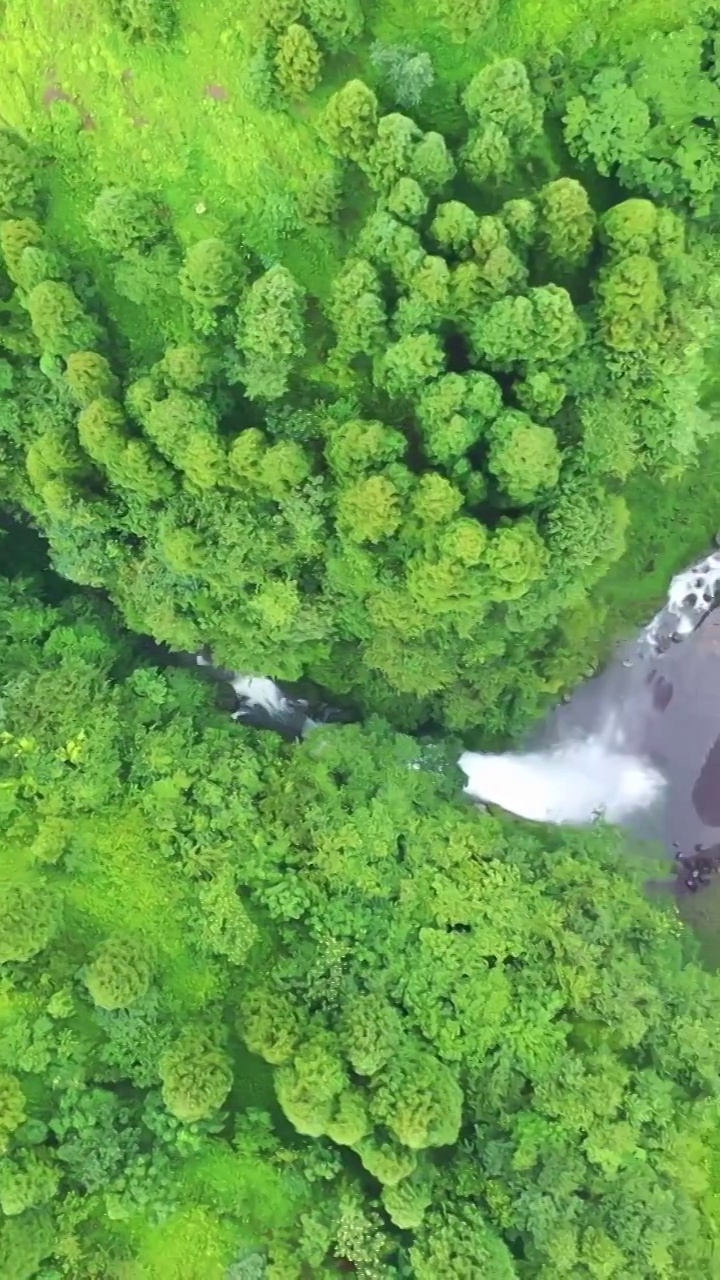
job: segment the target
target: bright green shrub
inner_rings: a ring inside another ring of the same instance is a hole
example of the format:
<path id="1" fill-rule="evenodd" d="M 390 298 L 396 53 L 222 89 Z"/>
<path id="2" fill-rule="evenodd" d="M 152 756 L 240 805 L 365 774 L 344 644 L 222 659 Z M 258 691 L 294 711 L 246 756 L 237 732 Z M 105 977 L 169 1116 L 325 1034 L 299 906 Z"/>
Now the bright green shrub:
<path id="1" fill-rule="evenodd" d="M 361 80 L 352 80 L 332 95 L 325 109 L 320 125 L 323 137 L 332 153 L 342 159 L 363 160 L 371 146 L 376 134 L 378 119 L 378 105 L 376 95 Z"/>
<path id="2" fill-rule="evenodd" d="M 113 15 L 121 28 L 129 38 L 134 40 L 160 43 L 168 41 L 175 33 L 178 20 L 175 0 L 110 0 Z"/>
<path id="3" fill-rule="evenodd" d="M 33 288 L 28 297 L 27 304 L 33 330 L 43 352 L 50 355 L 67 357 L 73 353 L 91 348 L 99 335 L 98 325 L 85 311 L 70 287 L 65 284 L 52 281 L 44 281 Z"/>
<path id="4" fill-rule="evenodd" d="M 87 220 L 91 235 L 101 248 L 113 254 L 122 255 L 134 249 L 145 251 L 162 238 L 165 232 L 157 201 L 151 194 L 128 187 L 112 187 L 105 188 L 97 198 Z"/>
<path id="5" fill-rule="evenodd" d="M 303 98 L 315 88 L 320 76 L 322 57 L 320 50 L 310 31 L 300 23 L 292 23 L 279 38 L 277 53 L 275 57 L 275 73 L 282 92 L 291 99 Z"/>
<path id="6" fill-rule="evenodd" d="M 360 0 L 304 0 L 303 7 L 311 28 L 333 50 L 347 45 L 359 35 L 363 27 L 363 15 Z"/>
<path id="7" fill-rule="evenodd" d="M 126 1008 L 147 993 L 151 977 L 151 969 L 147 955 L 147 948 L 136 940 L 122 937 L 113 937 L 106 940 L 99 946 L 92 961 L 85 969 L 84 980 L 93 1002 L 100 1008 L 110 1010 Z"/>
<path id="8" fill-rule="evenodd" d="M 117 394 L 118 382 L 106 358 L 96 351 L 74 351 L 69 354 L 66 364 L 65 377 L 74 400 L 83 408 L 99 397 L 112 398 Z"/>
<path id="9" fill-rule="evenodd" d="M 57 924 L 57 914 L 55 905 L 46 888 L 39 886 L 33 888 L 19 884 L 3 886 L 0 899 L 0 964 L 12 961 L 27 961 L 47 947 L 55 932 Z"/>
<path id="10" fill-rule="evenodd" d="M 205 1035 L 187 1031 L 164 1055 L 160 1064 L 163 1100 L 171 1113 L 185 1123 L 193 1123 L 213 1115 L 224 1103 L 232 1085 L 233 1076 L 228 1056 Z"/>
<path id="11" fill-rule="evenodd" d="M 37 160 L 29 145 L 18 135 L 3 129 L 0 133 L 0 215 L 5 218 L 16 219 L 35 213 L 38 200 L 39 175 Z"/>

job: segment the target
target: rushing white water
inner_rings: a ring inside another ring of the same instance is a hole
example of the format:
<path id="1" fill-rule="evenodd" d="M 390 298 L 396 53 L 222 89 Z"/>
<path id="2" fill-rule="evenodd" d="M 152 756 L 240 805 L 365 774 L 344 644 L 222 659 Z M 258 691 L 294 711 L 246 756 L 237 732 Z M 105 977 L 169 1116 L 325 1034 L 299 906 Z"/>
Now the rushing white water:
<path id="1" fill-rule="evenodd" d="M 266 677 L 250 676 L 238 674 L 232 679 L 231 684 L 241 702 L 247 702 L 251 707 L 262 708 L 271 716 L 283 717 L 287 715 L 290 709 L 290 704 L 288 699 L 273 680 Z"/>
<path id="2" fill-rule="evenodd" d="M 643 632 L 640 639 L 641 651 L 656 653 L 661 652 L 673 641 L 680 640 L 694 631 L 713 608 L 720 588 L 720 551 L 715 551 L 671 579 L 666 605 L 655 616 Z"/>
<path id="3" fill-rule="evenodd" d="M 305 737 L 318 723 L 308 715 L 309 705 L 306 700 L 286 694 L 279 684 L 269 677 L 253 676 L 214 666 L 211 658 L 205 652 L 195 655 L 196 664 L 207 669 L 214 678 L 225 681 L 231 685 L 237 697 L 237 708 L 232 714 L 233 719 L 255 725 L 260 728 L 274 727 L 292 737 Z"/>
<path id="4" fill-rule="evenodd" d="M 666 781 L 650 763 L 615 750 L 602 734 L 577 742 L 568 742 L 543 752 L 491 754 L 464 752 L 458 762 L 467 779 L 464 790 L 472 799 L 494 804 L 521 817 L 545 823 L 585 825 L 600 817 L 616 824 L 637 810 L 649 808 L 662 794 Z"/>
<path id="5" fill-rule="evenodd" d="M 599 730 L 581 739 L 564 740 L 547 749 L 526 754 L 509 752 L 498 755 L 464 752 L 458 763 L 468 779 L 464 791 L 479 802 L 492 803 L 522 817 L 543 822 L 584 825 L 601 816 L 609 822 L 621 822 L 633 814 L 653 808 L 667 784 L 662 774 L 648 761 L 628 750 L 614 718 L 610 716 Z M 671 580 L 666 603 L 639 636 L 640 660 L 661 654 L 671 643 L 681 641 L 695 631 L 715 605 L 720 586 L 720 551 L 714 551 Z"/>

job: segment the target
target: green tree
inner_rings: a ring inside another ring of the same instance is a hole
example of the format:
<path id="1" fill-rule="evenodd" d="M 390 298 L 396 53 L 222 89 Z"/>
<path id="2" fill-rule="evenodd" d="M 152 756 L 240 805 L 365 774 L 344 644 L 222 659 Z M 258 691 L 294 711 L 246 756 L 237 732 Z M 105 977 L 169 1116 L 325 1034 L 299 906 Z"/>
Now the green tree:
<path id="1" fill-rule="evenodd" d="M 254 988 L 245 995 L 242 1002 L 240 1028 L 245 1043 L 252 1052 L 259 1055 L 274 1066 L 290 1061 L 299 1045 L 302 1032 L 302 1021 L 300 1013 L 291 1000 L 281 992 L 266 988 Z"/>
<path id="2" fill-rule="evenodd" d="M 561 408 L 567 393 L 567 386 L 555 378 L 548 371 L 531 371 L 525 379 L 515 384 L 515 393 L 522 408 L 530 415 L 546 419 L 554 417 Z"/>
<path id="3" fill-rule="evenodd" d="M 461 509 L 463 501 L 462 494 L 444 477 L 432 472 L 421 477 L 412 499 L 412 512 L 425 525 L 445 524 Z"/>
<path id="4" fill-rule="evenodd" d="M 491 592 L 493 598 L 500 601 L 518 599 L 525 595 L 534 583 L 541 581 L 546 575 L 548 556 L 545 544 L 532 520 L 525 518 L 510 525 L 501 526 L 490 541 L 485 558 L 492 579 Z"/>
<path id="5" fill-rule="evenodd" d="M 494 216 L 483 216 L 478 221 L 473 246 L 477 262 L 467 265 L 475 269 L 475 289 L 478 301 L 485 299 L 523 291 L 527 282 L 527 270 L 523 261 L 511 248 L 509 233 L 501 220 Z"/>
<path id="6" fill-rule="evenodd" d="M 460 201 L 449 201 L 438 205 L 430 230 L 441 249 L 452 254 L 462 255 L 471 245 L 477 231 L 478 219 L 474 211 Z"/>
<path id="7" fill-rule="evenodd" d="M 371 185 L 378 191 L 390 191 L 401 177 L 408 175 L 411 167 L 414 149 L 421 136 L 420 130 L 412 119 L 399 113 L 391 113 L 380 117 L 373 142 L 361 162 L 368 175 Z"/>
<path id="8" fill-rule="evenodd" d="M 426 254 L 411 278 L 411 286 L 406 296 L 399 301 L 394 316 L 394 327 L 401 336 L 438 328 L 449 312 L 451 276 L 446 261 L 441 256 Z"/>
<path id="9" fill-rule="evenodd" d="M 665 296 L 657 265 L 651 258 L 641 254 L 633 254 L 622 258 L 602 273 L 598 281 L 599 315 L 603 340 L 614 350 L 628 353 L 645 350 L 656 345 L 661 337 Z"/>
<path id="10" fill-rule="evenodd" d="M 387 320 L 378 274 L 369 262 L 361 259 L 354 262 L 350 261 L 334 280 L 328 309 L 328 313 L 336 335 L 338 358 L 350 359 L 359 354 L 373 355 L 381 350 L 386 339 Z"/>
<path id="11" fill-rule="evenodd" d="M 190 1124 L 211 1116 L 223 1105 L 232 1086 L 233 1074 L 228 1056 L 209 1036 L 200 1033 L 188 1031 L 181 1036 L 162 1058 L 160 1064 L 163 1100 L 169 1111 L 181 1121 Z"/>
<path id="12" fill-rule="evenodd" d="M 317 1137 L 326 1131 L 333 1112 L 333 1103 L 346 1087 L 347 1075 L 332 1038 L 327 1035 L 308 1036 L 289 1064 L 280 1067 L 275 1075 L 275 1086 L 278 1100 L 283 1111 L 298 1132 Z"/>
<path id="13" fill-rule="evenodd" d="M 533 94 L 525 66 L 517 59 L 505 59 L 489 63 L 472 78 L 463 96 L 463 104 L 470 120 L 475 123 L 494 123 L 511 139 L 528 139 L 538 132 L 542 123 L 542 108 Z"/>
<path id="14" fill-rule="evenodd" d="M 438 1209 L 425 1216 L 417 1243 L 411 1248 L 410 1257 L 414 1272 L 419 1280 L 429 1280 L 441 1274 L 467 1275 L 486 1275 L 494 1280 L 517 1280 L 518 1273 L 511 1252 L 498 1234 L 490 1227 L 478 1206 L 465 1205 L 459 1212 Z"/>
<path id="15" fill-rule="evenodd" d="M 539 495 L 556 486 L 559 477 L 561 458 L 554 432 L 550 428 L 537 425 L 527 415 L 516 410 L 504 410 L 493 423 L 490 433 L 489 467 L 512 502 L 522 506 L 530 504 Z"/>
<path id="16" fill-rule="evenodd" d="M 237 299 L 247 273 L 240 256 L 232 246 L 222 239 L 210 237 L 196 242 L 187 250 L 179 276 L 181 294 L 191 305 L 196 315 L 214 311 L 233 304 Z"/>
<path id="17" fill-rule="evenodd" d="M 3 1071 L 0 1075 L 0 1155 L 4 1153 L 7 1148 L 9 1136 L 15 1132 L 25 1119 L 26 1113 L 26 1101 L 24 1092 L 20 1083 L 16 1076 Z"/>
<path id="18" fill-rule="evenodd" d="M 443 136 L 435 131 L 431 131 L 424 134 L 418 142 L 413 151 L 410 168 L 410 176 L 416 179 L 424 190 L 431 193 L 437 192 L 450 183 L 455 175 L 456 167 L 451 153 Z"/>
<path id="19" fill-rule="evenodd" d="M 500 370 L 526 361 L 555 363 L 565 361 L 584 341 L 583 325 L 575 311 L 569 293 L 560 286 L 550 285 L 531 289 L 527 296 L 502 297 L 476 316 L 473 332 L 473 340 L 478 350 L 491 366 Z"/>
<path id="20" fill-rule="evenodd" d="M 26 961 L 45 949 L 53 937 L 57 927 L 57 915 L 56 904 L 46 889 L 41 886 L 31 887 L 21 884 L 3 886 L 2 895 L 2 911 L 0 915 L 0 964 L 12 961 Z"/>
<path id="21" fill-rule="evenodd" d="M 322 134 L 331 152 L 340 158 L 363 162 L 376 136 L 378 120 L 378 103 L 375 93 L 360 80 L 350 80 L 331 97 L 321 119 L 320 126 Z"/>
<path id="22" fill-rule="evenodd" d="M 387 205 L 391 212 L 397 217 L 412 224 L 419 223 L 427 212 L 429 205 L 429 199 L 420 186 L 413 178 L 405 176 L 398 179 L 390 191 L 387 198 Z"/>
<path id="23" fill-rule="evenodd" d="M 401 512 L 397 488 L 389 478 L 382 474 L 359 480 L 349 487 L 340 491 L 337 504 L 338 525 L 352 541 L 376 543 L 392 535 L 400 524 Z"/>
<path id="24" fill-rule="evenodd" d="M 5 1222 L 0 1229 L 0 1273 L 14 1280 L 31 1280 L 38 1275 L 43 1260 L 53 1252 L 54 1236 L 50 1220 L 46 1215 L 29 1213 Z"/>
<path id="25" fill-rule="evenodd" d="M 161 365 L 163 375 L 170 385 L 182 391 L 196 392 L 211 381 L 213 370 L 212 361 L 207 349 L 195 343 L 188 343 L 178 346 L 170 347 L 166 349 Z"/>
<path id="26" fill-rule="evenodd" d="M 426 257 L 419 234 L 414 228 L 405 225 L 386 211 L 380 209 L 368 219 L 364 226 L 358 241 L 358 249 L 372 261 L 391 270 L 398 282 L 410 286 L 416 271 L 420 268 Z"/>
<path id="27" fill-rule="evenodd" d="M 165 398 L 152 403 L 145 414 L 143 424 L 149 436 L 160 452 L 175 466 L 185 473 L 189 481 L 200 489 L 212 488 L 221 481 L 225 464 L 225 455 L 218 436 L 217 420 L 210 406 L 202 399 L 177 390 L 171 390 Z"/>
<path id="28" fill-rule="evenodd" d="M 418 419 L 422 429 L 424 442 L 431 460 L 447 465 L 457 460 L 471 448 L 483 434 L 489 421 L 499 414 L 502 402 L 500 387 L 489 375 L 482 373 L 463 374 L 446 374 L 432 382 L 423 391 L 418 402 Z"/>
<path id="29" fill-rule="evenodd" d="M 302 15 L 303 9 L 302 0 L 271 0 L 263 7 L 262 17 L 264 21 L 272 30 L 280 32 L 299 20 Z"/>
<path id="30" fill-rule="evenodd" d="M 27 294 L 37 285 L 49 280 L 61 280 L 65 273 L 63 266 L 57 254 L 50 250 L 36 245 L 30 245 L 24 249 L 19 266 L 19 272 L 18 283 L 23 293 Z"/>
<path id="31" fill-rule="evenodd" d="M 29 145 L 18 135 L 6 129 L 0 131 L 0 215 L 5 218 L 21 218 L 28 214 L 32 215 L 36 212 L 39 188 L 39 168 L 36 156 Z"/>
<path id="32" fill-rule="evenodd" d="M 175 33 L 178 21 L 177 9 L 174 0 L 111 0 L 112 11 L 118 23 L 129 38 L 135 40 L 161 43 L 170 40 Z"/>
<path id="33" fill-rule="evenodd" d="M 423 384 L 438 376 L 444 367 L 444 353 L 437 337 L 430 333 L 419 333 L 401 338 L 387 348 L 382 359 L 379 372 L 379 381 L 392 397 L 410 396 L 420 390 Z"/>
<path id="34" fill-rule="evenodd" d="M 127 437 L 127 428 L 122 406 L 115 400 L 105 397 L 98 397 L 82 410 L 78 419 L 78 435 L 81 445 L 94 462 L 111 470 L 119 457 Z"/>
<path id="35" fill-rule="evenodd" d="M 105 251 L 121 256 L 134 249 L 147 251 L 166 234 L 157 200 L 151 194 L 128 187 L 113 187 L 106 187 L 97 198 L 87 219 L 90 234 Z"/>
<path id="36" fill-rule="evenodd" d="M 271 268 L 254 282 L 238 309 L 237 345 L 245 361 L 243 374 L 247 392 L 251 399 L 274 400 L 285 394 L 293 367 L 304 353 L 303 326 L 303 292 L 287 268 L 276 266 Z"/>
<path id="37" fill-rule="evenodd" d="M 361 1076 L 374 1076 L 394 1055 L 402 1039 L 402 1020 L 398 1008 L 380 995 L 361 993 L 352 997 L 345 1005 L 340 1035 L 342 1047 L 354 1071 Z"/>
<path id="38" fill-rule="evenodd" d="M 652 254 L 656 244 L 658 229 L 658 209 L 650 200 L 634 198 L 613 206 L 606 212 L 601 220 L 600 233 L 603 241 L 614 256 L 621 257 L 638 254 L 647 256 Z"/>
<path id="39" fill-rule="evenodd" d="M 359 0 L 304 0 L 304 9 L 311 27 L 324 42 L 333 50 L 348 45 L 361 33 L 364 23 L 362 10 Z"/>
<path id="40" fill-rule="evenodd" d="M 302 98 L 313 91 L 320 77 L 322 57 L 321 52 L 311 32 L 300 23 L 292 23 L 280 37 L 275 58 L 275 73 L 281 89 L 290 99 Z"/>
<path id="41" fill-rule="evenodd" d="M 67 357 L 65 377 L 73 399 L 81 408 L 85 408 L 94 400 L 100 397 L 111 399 L 116 396 L 118 389 L 118 382 L 106 358 L 96 351 L 73 351 Z"/>
<path id="42" fill-rule="evenodd" d="M 478 183 L 501 179 L 509 173 L 515 158 L 525 155 L 542 128 L 544 109 L 541 101 L 532 90 L 524 63 L 514 59 L 505 59 L 489 63 L 473 77 L 463 95 L 463 104 L 472 125 L 464 153 L 465 164 L 473 180 Z"/>
<path id="43" fill-rule="evenodd" d="M 500 211 L 501 218 L 510 235 L 512 241 L 524 248 L 532 244 L 535 238 L 537 229 L 538 213 L 536 204 L 532 200 L 525 198 L 517 198 L 505 202 Z"/>
<path id="44" fill-rule="evenodd" d="M 382 1197 L 383 1206 L 393 1224 L 402 1230 L 418 1231 L 426 1212 L 433 1200 L 433 1183 L 431 1177 L 414 1174 L 393 1186 L 387 1185 L 383 1186 Z"/>
<path id="45" fill-rule="evenodd" d="M 407 448 L 406 439 L 401 432 L 375 421 L 351 420 L 331 429 L 325 451 L 326 457 L 334 473 L 339 477 L 353 476 L 368 469 L 393 462 L 403 457 Z"/>
<path id="46" fill-rule="evenodd" d="M 586 190 L 579 182 L 570 178 L 561 178 L 547 184 L 540 192 L 538 199 L 540 215 L 539 229 L 549 258 L 564 264 L 577 265 L 585 261 L 591 249 L 595 219 Z"/>
<path id="47" fill-rule="evenodd" d="M 361 1161 L 363 1166 L 384 1188 L 397 1187 L 414 1172 L 417 1165 L 417 1159 L 414 1152 L 404 1147 L 396 1140 L 391 1137 L 380 1138 L 373 1134 L 355 1143 L 355 1150 Z"/>
<path id="48" fill-rule="evenodd" d="M 392 96 L 395 103 L 401 107 L 411 109 L 417 107 L 434 82 L 435 74 L 431 58 L 427 52 L 417 52 L 408 46 L 396 45 L 387 45 L 377 41 L 372 46 L 370 52 L 371 61 Z"/>
<path id="49" fill-rule="evenodd" d="M 51 281 L 44 281 L 33 288 L 28 297 L 27 304 L 33 331 L 43 351 L 49 355 L 67 357 L 75 352 L 92 348 L 99 335 L 98 325 L 85 311 L 72 290 L 68 285 Z"/>
<path id="50" fill-rule="evenodd" d="M 508 137 L 498 125 L 492 121 L 472 132 L 462 154 L 465 167 L 472 180 L 480 186 L 493 181 L 498 182 L 504 180 L 511 171 L 513 159 L 512 147 Z"/>
<path id="51" fill-rule="evenodd" d="M 25 287 L 22 266 L 24 251 L 31 247 L 41 247 L 43 240 L 43 232 L 38 223 L 32 218 L 22 218 L 20 219 L 4 219 L 0 224 L 0 249 L 8 274 L 13 282 Z"/>
<path id="52" fill-rule="evenodd" d="M 572 154 L 582 160 L 591 159 L 601 174 L 609 174 L 617 164 L 628 164 L 638 160 L 646 149 L 650 124 L 650 116 L 646 105 L 628 84 L 620 68 L 610 66 L 599 71 L 585 88 L 584 93 L 573 98 L 568 103 L 564 119 L 566 143 Z"/>
<path id="53" fill-rule="evenodd" d="M 14 1217 L 46 1204 L 54 1198 L 58 1190 L 59 1174 L 48 1161 L 40 1158 L 36 1154 L 27 1153 L 20 1159 L 10 1159 L 0 1160 L 0 1207 L 7 1217 Z"/>
<path id="54" fill-rule="evenodd" d="M 84 981 L 95 1004 L 102 1009 L 114 1010 L 127 1007 L 146 994 L 151 980 L 151 970 L 146 947 L 135 939 L 123 937 L 110 937 L 99 946 L 93 959 L 84 971 Z"/>

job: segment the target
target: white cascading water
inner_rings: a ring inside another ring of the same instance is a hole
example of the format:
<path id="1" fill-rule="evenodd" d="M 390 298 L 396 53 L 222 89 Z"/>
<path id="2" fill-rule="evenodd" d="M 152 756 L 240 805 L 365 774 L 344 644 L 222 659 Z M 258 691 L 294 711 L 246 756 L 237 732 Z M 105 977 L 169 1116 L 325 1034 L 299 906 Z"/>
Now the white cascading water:
<path id="1" fill-rule="evenodd" d="M 616 824 L 636 812 L 649 809 L 661 796 L 666 783 L 662 774 L 648 761 L 626 749 L 624 735 L 612 715 L 595 734 L 563 741 L 542 751 L 493 753 L 463 752 L 458 763 L 466 778 L 465 793 L 478 802 L 493 804 L 526 819 L 546 823 L 580 825 L 590 824 L 599 817 Z M 667 602 L 638 637 L 638 660 L 656 655 L 693 632 L 714 606 L 720 586 L 720 549 L 671 579 Z M 288 695 L 271 678 L 224 672 L 239 698 L 235 719 L 251 719 L 258 714 L 279 727 L 297 726 L 297 737 L 303 737 L 316 727 L 306 702 Z M 210 659 L 197 655 L 197 665 L 212 666 Z"/>
<path id="2" fill-rule="evenodd" d="M 681 640 L 693 632 L 714 607 L 720 584 L 720 551 L 715 551 L 672 578 L 665 606 L 655 616 L 642 634 L 640 640 L 641 652 L 656 654 L 663 651 L 671 642 Z"/>
<path id="3" fill-rule="evenodd" d="M 617 824 L 634 812 L 648 808 L 658 800 L 665 786 L 664 777 L 650 764 L 613 748 L 610 735 L 600 734 L 581 741 L 569 742 L 541 752 L 492 754 L 464 752 L 458 762 L 467 779 L 465 793 L 475 800 L 496 805 L 523 818 L 545 823 L 585 825 L 600 817 Z"/>
<path id="4" fill-rule="evenodd" d="M 613 717 L 597 733 L 579 740 L 573 739 L 538 752 L 492 754 L 464 752 L 458 764 L 467 777 L 465 793 L 477 801 L 495 804 L 513 813 L 532 820 L 561 824 L 586 825 L 600 816 L 610 822 L 620 822 L 637 812 L 651 808 L 662 795 L 666 780 L 651 763 L 626 750 L 623 737 Z M 720 552 L 713 552 L 672 579 L 666 603 L 639 636 L 638 660 L 655 656 L 692 633 L 713 608 L 720 585 Z"/>

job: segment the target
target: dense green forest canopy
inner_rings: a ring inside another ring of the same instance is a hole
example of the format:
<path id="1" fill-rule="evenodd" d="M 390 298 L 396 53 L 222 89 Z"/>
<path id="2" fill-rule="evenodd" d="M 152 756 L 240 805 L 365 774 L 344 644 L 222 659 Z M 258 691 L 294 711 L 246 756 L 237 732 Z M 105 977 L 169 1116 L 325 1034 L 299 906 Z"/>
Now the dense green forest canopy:
<path id="1" fill-rule="evenodd" d="M 692 465 L 715 423 L 699 404 L 704 350 L 713 338 L 717 281 L 712 197 L 720 161 L 710 122 L 719 116 L 713 16 L 662 39 L 651 37 L 626 60 L 592 45 L 584 57 L 504 58 L 483 65 L 457 96 L 448 138 L 432 125 L 431 90 L 403 49 L 372 46 L 377 88 L 353 77 L 330 95 L 314 118 L 325 165 L 273 249 L 232 218 L 210 235 L 183 237 L 168 215 L 161 192 L 114 184 L 92 190 L 81 225 L 86 246 L 75 254 L 52 229 L 53 137 L 2 138 L 4 302 L 1 432 L 7 500 L 47 536 L 56 568 L 72 581 L 107 591 L 131 627 L 181 650 L 208 643 L 225 664 L 291 679 L 304 675 L 407 726 L 423 722 L 506 733 L 585 671 L 598 642 L 592 591 L 623 553 L 634 506 L 641 510 L 653 482 L 673 483 Z M 342 2 L 309 7 L 305 27 L 286 4 L 267 7 L 269 66 L 278 69 L 269 110 L 301 101 L 310 88 L 302 40 L 344 46 L 359 32 L 360 11 Z M 318 224 L 334 265 L 329 271 L 293 270 L 296 241 Z"/>
<path id="2" fill-rule="evenodd" d="M 483 816 L 458 801 L 458 778 L 447 757 L 375 721 L 317 731 L 301 748 L 235 726 L 208 708 L 203 688 L 189 673 L 140 666 L 104 612 L 75 597 L 44 606 L 30 583 L 2 582 L 4 903 L 0 924 L 0 1137 L 0 1259 L 2 1276 L 299 1277 L 351 1270 L 364 1277 L 671 1277 L 716 1274 L 712 1226 L 716 1201 L 720 980 L 688 962 L 678 924 L 633 885 L 621 839 L 608 829 L 564 835 Z"/>
<path id="3" fill-rule="evenodd" d="M 463 804 L 453 733 L 506 740 L 597 662 L 607 642 L 652 605 L 668 574 L 716 530 L 720 9 L 715 3 L 537 4 L 532 0 L 266 0 L 246 7 L 185 0 L 89 0 L 84 7 L 6 0 L 0 12 L 0 638 L 0 1274 L 9 1280 L 296 1280 L 353 1273 L 364 1280 L 717 1280 L 720 1173 L 720 978 L 702 968 L 672 906 L 643 895 L 647 866 L 613 829 L 541 829 Z M 299 746 L 231 724 L 192 673 L 157 664 L 158 646 L 192 651 L 207 643 L 223 664 L 281 679 L 309 678 L 357 707 L 364 723 L 320 728 Z"/>

